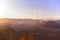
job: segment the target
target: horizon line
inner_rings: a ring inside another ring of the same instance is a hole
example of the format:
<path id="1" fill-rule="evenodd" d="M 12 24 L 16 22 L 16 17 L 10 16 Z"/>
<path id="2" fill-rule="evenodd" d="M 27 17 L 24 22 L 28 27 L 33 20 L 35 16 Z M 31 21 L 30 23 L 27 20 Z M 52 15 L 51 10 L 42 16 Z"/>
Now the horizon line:
<path id="1" fill-rule="evenodd" d="M 39 17 L 41 18 L 15 18 L 11 17 L 13 18 L 6 17 L 4 18 L 0 18 L 1 19 L 30 19 L 41 20 L 39 19 L 44 20 L 60 20 L 60 18 L 46 18 L 48 17 L 43 18 Z"/>

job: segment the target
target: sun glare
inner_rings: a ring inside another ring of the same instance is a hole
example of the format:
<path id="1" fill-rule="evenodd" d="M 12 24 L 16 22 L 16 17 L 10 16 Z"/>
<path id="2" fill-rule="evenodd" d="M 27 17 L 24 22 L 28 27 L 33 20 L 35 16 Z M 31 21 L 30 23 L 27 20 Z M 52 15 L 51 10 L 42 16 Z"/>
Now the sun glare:
<path id="1" fill-rule="evenodd" d="M 0 18 L 3 18 L 4 16 L 4 15 L 6 8 L 6 4 L 4 2 L 0 2 Z"/>

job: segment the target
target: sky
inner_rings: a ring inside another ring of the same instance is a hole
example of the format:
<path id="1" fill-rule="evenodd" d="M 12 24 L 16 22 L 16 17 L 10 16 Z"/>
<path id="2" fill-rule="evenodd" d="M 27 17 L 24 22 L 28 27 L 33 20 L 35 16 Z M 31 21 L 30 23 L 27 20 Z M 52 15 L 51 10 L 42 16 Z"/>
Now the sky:
<path id="1" fill-rule="evenodd" d="M 0 18 L 60 18 L 60 0 L 0 0 Z"/>

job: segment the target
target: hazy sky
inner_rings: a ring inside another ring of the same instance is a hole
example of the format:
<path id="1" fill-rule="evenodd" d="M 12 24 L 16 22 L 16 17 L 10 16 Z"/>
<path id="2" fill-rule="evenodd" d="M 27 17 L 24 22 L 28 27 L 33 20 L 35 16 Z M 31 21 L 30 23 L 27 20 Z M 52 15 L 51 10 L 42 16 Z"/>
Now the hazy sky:
<path id="1" fill-rule="evenodd" d="M 6 18 L 4 17 L 8 18 L 6 17 L 13 18 L 32 18 L 37 17 L 35 18 L 44 17 L 51 17 L 55 18 L 56 17 L 60 18 L 60 0 L 0 0 L 0 18 Z"/>

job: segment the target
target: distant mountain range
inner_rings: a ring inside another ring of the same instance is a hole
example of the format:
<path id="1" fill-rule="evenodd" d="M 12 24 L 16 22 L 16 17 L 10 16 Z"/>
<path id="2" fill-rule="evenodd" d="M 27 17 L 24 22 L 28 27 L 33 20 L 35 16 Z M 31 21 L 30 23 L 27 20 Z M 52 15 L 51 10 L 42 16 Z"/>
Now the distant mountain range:
<path id="1" fill-rule="evenodd" d="M 51 39 L 58 37 L 56 38 L 60 39 L 59 36 L 60 38 L 60 20 L 46 20 L 48 21 L 44 20 L 40 20 L 28 19 L 0 19 L 0 29 L 1 33 L 3 30 L 4 32 L 10 30 L 12 31 L 13 30 L 17 32 L 18 33 L 24 33 L 31 34 L 31 33 L 35 35 L 40 35 L 40 37 L 42 36 L 45 37 L 43 36 L 53 37 Z M 42 38 L 41 40 L 43 40 Z"/>

